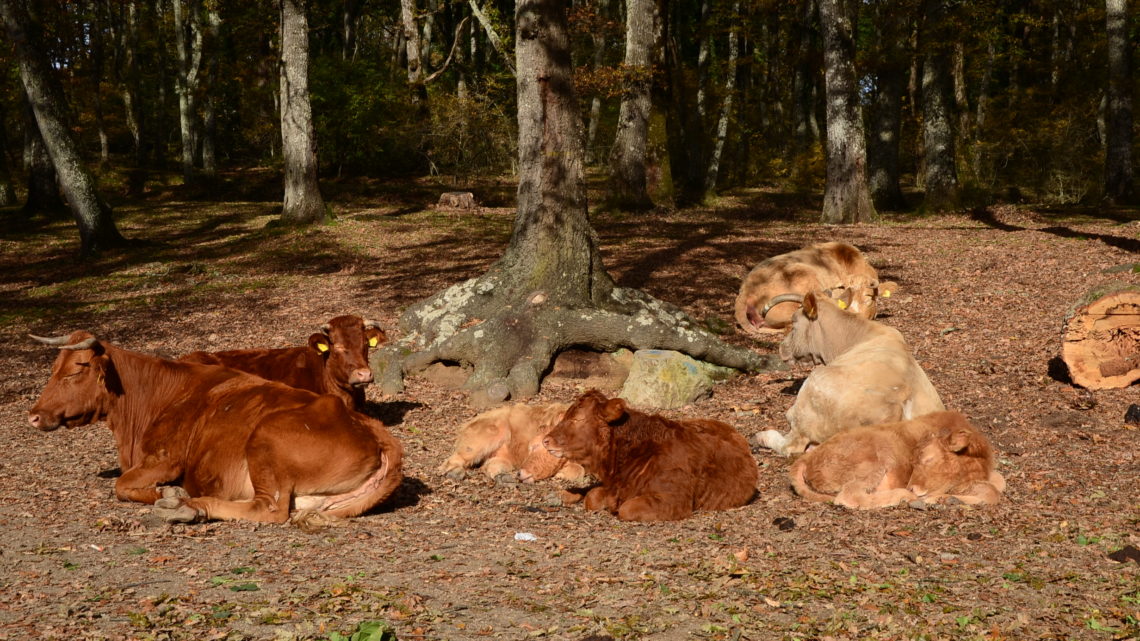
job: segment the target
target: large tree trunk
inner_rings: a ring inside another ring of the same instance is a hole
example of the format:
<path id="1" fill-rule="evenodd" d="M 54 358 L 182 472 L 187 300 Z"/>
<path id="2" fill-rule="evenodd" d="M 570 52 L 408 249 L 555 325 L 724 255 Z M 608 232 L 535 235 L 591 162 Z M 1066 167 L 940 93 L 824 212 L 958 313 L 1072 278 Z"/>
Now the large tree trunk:
<path id="1" fill-rule="evenodd" d="M 952 75 L 951 71 L 952 47 L 946 25 L 948 19 L 947 0 L 924 0 L 924 56 L 921 84 L 923 118 L 924 208 L 933 212 L 952 210 L 959 206 L 959 186 L 956 167 Z"/>
<path id="2" fill-rule="evenodd" d="M 826 98 L 827 168 L 821 220 L 825 223 L 856 223 L 871 220 L 875 214 L 866 177 L 866 152 L 855 66 L 855 51 L 854 28 L 857 12 L 856 0 L 819 0 L 819 13 L 824 35 Z"/>
<path id="3" fill-rule="evenodd" d="M 94 179 L 83 163 L 78 146 L 72 137 L 65 116 L 67 112 L 62 90 L 49 65 L 38 24 L 33 23 L 19 0 L 0 0 L 0 14 L 14 48 L 26 94 L 34 112 L 37 125 L 56 171 L 60 185 L 79 229 L 82 256 L 88 256 L 107 248 L 123 245 L 124 241 L 113 221 L 111 209 L 97 193 Z"/>
<path id="4" fill-rule="evenodd" d="M 285 179 L 285 191 L 281 221 L 290 224 L 325 223 L 327 213 L 318 185 L 316 147 L 308 84 L 309 49 L 308 40 L 308 23 L 303 0 L 281 0 L 281 49 L 280 102 L 282 145 Z"/>
<path id="5" fill-rule="evenodd" d="M 411 307 L 399 320 L 406 338 L 377 352 L 375 360 L 382 389 L 389 394 L 400 390 L 404 373 L 417 373 L 436 361 L 468 363 L 474 369 L 466 384 L 476 405 L 537 394 L 542 376 L 557 353 L 573 345 L 609 351 L 619 347 L 675 349 L 729 367 L 758 370 L 771 363 L 749 350 L 724 345 L 670 305 L 655 300 L 640 291 L 617 287 L 604 269 L 587 213 L 580 116 L 574 93 L 565 3 L 561 0 L 521 0 L 516 7 L 516 41 L 519 154 L 518 207 L 511 239 L 503 256 L 486 274 L 456 285 Z"/>
<path id="6" fill-rule="evenodd" d="M 623 75 L 624 84 L 616 135 L 610 158 L 611 170 L 611 186 L 610 201 L 620 209 L 631 211 L 651 209 L 654 205 L 648 193 L 646 173 L 649 122 L 652 105 L 651 99 L 653 59 L 659 40 L 659 31 L 654 0 L 627 0 L 626 25 L 626 45 Z"/>
<path id="7" fill-rule="evenodd" d="M 1130 203 L 1136 199 L 1132 161 L 1132 92 L 1133 80 L 1130 74 L 1130 58 L 1131 52 L 1128 35 L 1128 0 L 1106 0 L 1106 22 L 1108 57 L 1108 78 L 1107 101 L 1105 112 L 1106 130 L 1105 188 L 1104 200 L 1114 204 Z"/>

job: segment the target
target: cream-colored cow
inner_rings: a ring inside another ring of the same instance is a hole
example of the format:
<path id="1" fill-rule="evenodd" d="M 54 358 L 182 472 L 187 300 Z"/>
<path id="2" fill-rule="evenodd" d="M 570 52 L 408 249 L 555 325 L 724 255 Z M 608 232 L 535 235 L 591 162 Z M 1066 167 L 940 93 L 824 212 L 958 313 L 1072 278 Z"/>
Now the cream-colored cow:
<path id="1" fill-rule="evenodd" d="M 939 395 L 915 359 L 900 332 L 884 324 L 844 312 L 829 298 L 813 293 L 803 297 L 802 308 L 793 317 L 792 330 L 780 345 L 779 354 L 785 360 L 809 361 L 821 366 L 812 370 L 801 387 L 794 404 L 786 414 L 791 429 L 786 435 L 772 429 L 760 432 L 755 439 L 758 444 L 786 455 L 803 452 L 811 443 L 822 443 L 835 434 L 853 427 L 905 420 L 945 409 Z"/>
<path id="2" fill-rule="evenodd" d="M 575 481 L 585 476 L 582 467 L 554 457 L 541 445 L 542 438 L 560 421 L 569 404 L 563 403 L 532 405 L 517 403 L 495 408 L 482 413 L 461 427 L 458 433 L 452 455 L 438 467 L 437 472 L 458 480 L 465 476 L 468 469 L 480 467 L 486 476 L 501 482 L 514 481 L 518 474 L 524 482 L 556 477 Z"/>

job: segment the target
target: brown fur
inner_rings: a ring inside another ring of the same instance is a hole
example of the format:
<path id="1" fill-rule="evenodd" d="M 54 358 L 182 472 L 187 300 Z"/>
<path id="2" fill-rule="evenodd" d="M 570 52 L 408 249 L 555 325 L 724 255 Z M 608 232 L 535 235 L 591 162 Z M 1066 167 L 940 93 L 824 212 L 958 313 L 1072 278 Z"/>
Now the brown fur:
<path id="1" fill-rule="evenodd" d="M 810 450 L 793 463 L 789 473 L 793 487 L 799 495 L 809 500 L 831 502 L 850 508 L 867 509 L 886 506 L 917 499 L 932 502 L 951 496 L 965 503 L 997 503 L 1005 486 L 1004 479 L 994 468 L 994 457 L 988 440 L 959 412 L 943 411 L 928 414 L 906 421 L 855 428 L 839 434 Z"/>
<path id="2" fill-rule="evenodd" d="M 327 331 L 310 335 L 307 345 L 289 348 L 269 349 L 248 349 L 213 352 L 197 351 L 181 357 L 181 361 L 224 366 L 319 394 L 332 394 L 340 398 L 350 407 L 357 410 L 363 409 L 365 401 L 365 387 L 372 382 L 373 376 L 368 363 L 369 349 L 387 342 L 387 335 L 378 327 L 365 327 L 363 319 L 353 315 L 343 315 L 331 319 L 327 325 Z"/>
<path id="3" fill-rule="evenodd" d="M 624 520 L 648 521 L 677 520 L 690 516 L 694 510 L 724 510 L 744 505 L 754 497 L 758 468 L 746 441 L 732 426 L 718 421 L 702 419 L 674 420 L 633 410 L 621 399 L 608 399 L 596 390 L 584 394 L 567 410 L 562 420 L 542 442 L 552 455 L 578 463 L 601 483 L 585 496 L 586 509 L 606 509 Z"/>
<path id="4" fill-rule="evenodd" d="M 466 470 L 478 467 L 489 477 L 501 479 L 502 474 L 513 478 L 517 473 L 521 481 L 530 482 L 556 477 L 574 481 L 585 475 L 581 466 L 552 456 L 541 445 L 542 440 L 562 417 L 569 404 L 563 403 L 532 405 L 518 403 L 503 406 L 484 412 L 462 426 L 458 433 L 452 455 L 438 467 L 437 472 L 458 479 L 465 475 Z"/>
<path id="5" fill-rule="evenodd" d="M 44 431 L 89 424 L 106 418 L 117 444 L 122 474 L 115 482 L 115 494 L 120 500 L 156 504 L 156 512 L 170 519 L 241 519 L 284 523 L 293 508 L 335 518 L 356 516 L 386 500 L 401 483 L 403 447 L 379 421 L 353 411 L 333 395 L 319 395 L 223 367 L 165 360 L 95 341 L 88 349 L 61 350 L 40 398 L 28 414 L 32 426 Z M 74 332 L 67 343 L 72 346 L 92 336 L 86 332 Z M 163 485 L 181 482 L 181 489 Z"/>
<path id="6" fill-rule="evenodd" d="M 869 265 L 859 250 L 850 244 L 839 242 L 818 243 L 798 250 L 765 259 L 748 274 L 741 285 L 735 304 L 735 317 L 740 327 L 748 334 L 759 335 L 786 328 L 798 306 L 793 302 L 781 303 L 773 307 L 765 317 L 760 313 L 769 300 L 782 294 L 791 293 L 803 295 L 813 291 L 827 291 L 838 297 L 842 296 L 849 311 L 868 319 L 876 317 L 878 297 L 889 295 L 897 286 L 893 283 L 880 283 L 875 269 Z"/>

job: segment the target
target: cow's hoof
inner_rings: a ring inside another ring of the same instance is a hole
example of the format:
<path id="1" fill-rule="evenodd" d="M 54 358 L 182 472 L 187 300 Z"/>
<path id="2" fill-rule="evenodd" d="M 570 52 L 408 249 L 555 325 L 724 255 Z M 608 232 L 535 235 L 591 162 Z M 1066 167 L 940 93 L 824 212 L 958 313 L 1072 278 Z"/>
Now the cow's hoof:
<path id="1" fill-rule="evenodd" d="M 519 480 L 515 473 L 507 472 L 502 472 L 494 476 L 495 483 L 501 485 L 512 485 L 517 484 Z"/>
<path id="2" fill-rule="evenodd" d="M 190 498 L 189 494 L 181 486 L 164 486 L 160 488 L 161 495 L 163 499 L 186 499 Z"/>
<path id="3" fill-rule="evenodd" d="M 453 468 L 444 472 L 444 476 L 455 481 L 462 481 L 466 478 L 467 474 L 466 470 L 461 467 L 456 467 L 458 468 Z"/>
<path id="4" fill-rule="evenodd" d="M 199 514 L 197 510 L 186 504 L 179 501 L 172 508 L 159 503 L 176 501 L 173 499 L 162 499 L 156 502 L 154 512 L 157 516 L 165 521 L 172 523 L 190 523 L 195 521 L 199 518 Z"/>

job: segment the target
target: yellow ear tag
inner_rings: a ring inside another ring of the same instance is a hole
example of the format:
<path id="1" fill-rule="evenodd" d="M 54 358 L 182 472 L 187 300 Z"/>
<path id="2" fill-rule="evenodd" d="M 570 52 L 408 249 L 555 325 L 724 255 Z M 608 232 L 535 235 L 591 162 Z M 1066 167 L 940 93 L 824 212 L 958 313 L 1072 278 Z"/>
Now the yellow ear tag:
<path id="1" fill-rule="evenodd" d="M 890 297 L 891 293 L 890 290 L 883 290 L 883 291 L 881 295 L 883 298 Z"/>
<path id="2" fill-rule="evenodd" d="M 325 352 L 329 349 L 328 345 L 321 343 L 317 343 L 317 347 L 320 352 Z"/>
<path id="3" fill-rule="evenodd" d="M 371 347 L 375 347 L 378 343 L 378 338 L 374 336 L 369 339 L 369 346 Z"/>
<path id="4" fill-rule="evenodd" d="M 848 306 L 847 302 L 841 299 L 837 299 L 837 304 L 840 309 L 846 309 Z"/>

